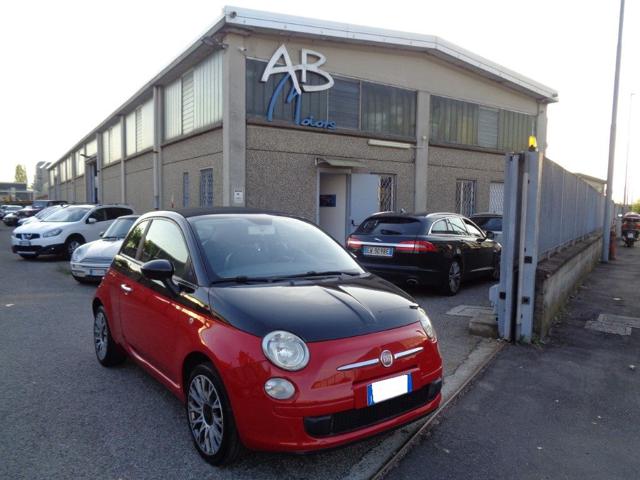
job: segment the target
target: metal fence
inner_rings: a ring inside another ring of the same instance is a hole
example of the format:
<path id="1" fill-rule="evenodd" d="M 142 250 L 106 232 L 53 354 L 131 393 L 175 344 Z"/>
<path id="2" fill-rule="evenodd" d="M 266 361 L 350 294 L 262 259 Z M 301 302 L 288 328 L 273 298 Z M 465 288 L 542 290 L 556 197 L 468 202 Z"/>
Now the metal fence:
<path id="1" fill-rule="evenodd" d="M 540 258 L 547 256 L 560 249 L 594 232 L 602 229 L 605 197 L 593 187 L 545 157 L 542 164 L 538 246 L 538 253 Z"/>

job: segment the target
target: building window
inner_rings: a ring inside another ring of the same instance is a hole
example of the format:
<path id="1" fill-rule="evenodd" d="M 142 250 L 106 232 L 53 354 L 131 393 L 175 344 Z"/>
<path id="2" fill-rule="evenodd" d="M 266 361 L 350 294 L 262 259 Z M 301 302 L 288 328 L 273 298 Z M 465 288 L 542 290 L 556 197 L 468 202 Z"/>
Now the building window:
<path id="1" fill-rule="evenodd" d="M 76 167 L 76 176 L 80 176 L 84 175 L 85 171 L 85 159 L 82 154 L 83 154 L 83 150 L 78 150 L 75 155 Z"/>
<path id="2" fill-rule="evenodd" d="M 164 88 L 164 123 L 165 139 L 170 139 L 221 121 L 222 117 L 222 52 L 217 52 L 172 83 Z"/>
<path id="3" fill-rule="evenodd" d="M 535 134 L 535 116 L 500 109 L 485 107 L 472 103 L 440 97 L 431 96 L 431 143 L 483 147 L 503 151 L 518 151 L 526 149 L 529 135 Z"/>
<path id="4" fill-rule="evenodd" d="M 138 107 L 126 117 L 125 121 L 126 135 L 126 156 L 132 155 L 152 146 L 154 135 L 154 122 L 153 99 L 149 99 L 148 101 Z"/>
<path id="5" fill-rule="evenodd" d="M 410 90 L 340 77 L 333 75 L 334 86 L 326 91 L 303 93 L 301 101 L 300 114 L 301 120 L 311 116 L 316 120 L 327 120 L 335 122 L 337 129 L 358 130 L 374 135 L 393 136 L 415 139 L 416 93 Z M 284 73 L 271 75 L 266 83 L 260 81 L 267 62 L 259 60 L 247 59 L 246 64 L 246 107 L 248 116 L 265 118 L 272 95 L 278 84 L 285 77 Z M 287 122 L 295 122 L 295 100 L 286 103 L 291 88 L 288 82 L 282 92 L 275 100 L 272 119 Z M 324 83 L 324 80 L 308 73 L 308 84 Z"/>
<path id="6" fill-rule="evenodd" d="M 122 157 L 121 134 L 121 128 L 120 123 L 116 123 L 102 134 L 103 142 L 102 140 L 103 158 L 104 164 L 108 164 L 120 159 Z"/>
<path id="7" fill-rule="evenodd" d="M 395 181 L 395 175 L 379 175 L 379 211 L 394 211 Z"/>
<path id="8" fill-rule="evenodd" d="M 210 168 L 201 170 L 200 175 L 200 207 L 209 207 L 213 206 L 213 169 Z"/>
<path id="9" fill-rule="evenodd" d="M 372 83 L 362 82 L 362 130 L 371 133 L 390 134 L 405 137 L 415 137 L 416 93 L 411 91 Z"/>
<path id="10" fill-rule="evenodd" d="M 476 182 L 473 180 L 457 180 L 456 185 L 456 212 L 466 216 L 472 215 L 475 211 L 475 190 Z"/>
<path id="11" fill-rule="evenodd" d="M 489 201 L 489 212 L 492 213 L 503 214 L 504 198 L 504 183 L 500 182 L 490 182 Z"/>
<path id="12" fill-rule="evenodd" d="M 183 176 L 183 182 L 182 189 L 183 187 L 182 203 L 182 207 L 185 208 L 189 207 L 190 202 L 189 179 L 189 173 L 184 171 Z"/>

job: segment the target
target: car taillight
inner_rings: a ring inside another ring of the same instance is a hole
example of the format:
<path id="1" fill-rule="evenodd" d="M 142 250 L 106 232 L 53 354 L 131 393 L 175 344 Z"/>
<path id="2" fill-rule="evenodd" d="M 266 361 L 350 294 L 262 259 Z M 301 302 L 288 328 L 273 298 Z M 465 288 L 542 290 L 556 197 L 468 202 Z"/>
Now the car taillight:
<path id="1" fill-rule="evenodd" d="M 355 250 L 359 249 L 363 242 L 359 240 L 352 237 L 348 237 L 347 242 L 347 248 L 353 249 Z"/>
<path id="2" fill-rule="evenodd" d="M 396 247 L 396 251 L 407 253 L 420 254 L 418 253 L 436 252 L 438 251 L 436 246 L 430 242 L 426 241 L 419 240 L 417 241 L 403 241 L 399 243 Z"/>

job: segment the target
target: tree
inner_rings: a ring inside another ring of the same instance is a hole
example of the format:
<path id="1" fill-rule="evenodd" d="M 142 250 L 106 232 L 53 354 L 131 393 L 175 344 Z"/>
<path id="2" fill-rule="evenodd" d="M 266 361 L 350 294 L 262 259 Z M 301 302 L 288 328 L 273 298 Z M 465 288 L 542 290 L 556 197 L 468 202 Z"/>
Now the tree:
<path id="1" fill-rule="evenodd" d="M 636 212 L 640 212 L 640 199 L 631 205 L 630 209 L 631 209 L 630 211 Z"/>
<path id="2" fill-rule="evenodd" d="M 15 182 L 18 183 L 27 183 L 27 177 L 26 168 L 24 165 L 18 164 L 15 169 Z"/>

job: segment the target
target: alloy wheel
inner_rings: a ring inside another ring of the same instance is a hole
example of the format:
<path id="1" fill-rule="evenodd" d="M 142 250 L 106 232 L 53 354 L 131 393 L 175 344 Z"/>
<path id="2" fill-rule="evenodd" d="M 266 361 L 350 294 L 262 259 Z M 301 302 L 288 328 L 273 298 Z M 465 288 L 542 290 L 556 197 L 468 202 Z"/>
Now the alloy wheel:
<path id="1" fill-rule="evenodd" d="M 448 280 L 449 284 L 449 288 L 451 292 L 457 292 L 460 286 L 461 278 L 461 273 L 460 264 L 456 261 L 452 261 L 449 271 Z"/>
<path id="2" fill-rule="evenodd" d="M 101 310 L 95 315 L 94 326 L 94 342 L 96 353 L 99 359 L 102 360 L 106 358 L 108 346 L 108 333 L 106 319 L 104 314 Z"/>
<path id="3" fill-rule="evenodd" d="M 67 252 L 70 257 L 73 253 L 81 244 L 79 241 L 75 240 L 70 240 L 67 245 Z"/>
<path id="4" fill-rule="evenodd" d="M 188 404 L 187 408 L 190 427 L 193 437 L 199 448 L 207 455 L 215 455 L 220 449 L 222 442 L 224 430 L 224 421 L 222 405 L 220 396 L 212 381 L 206 376 L 201 374 L 194 377 L 190 384 L 188 394 Z"/>

